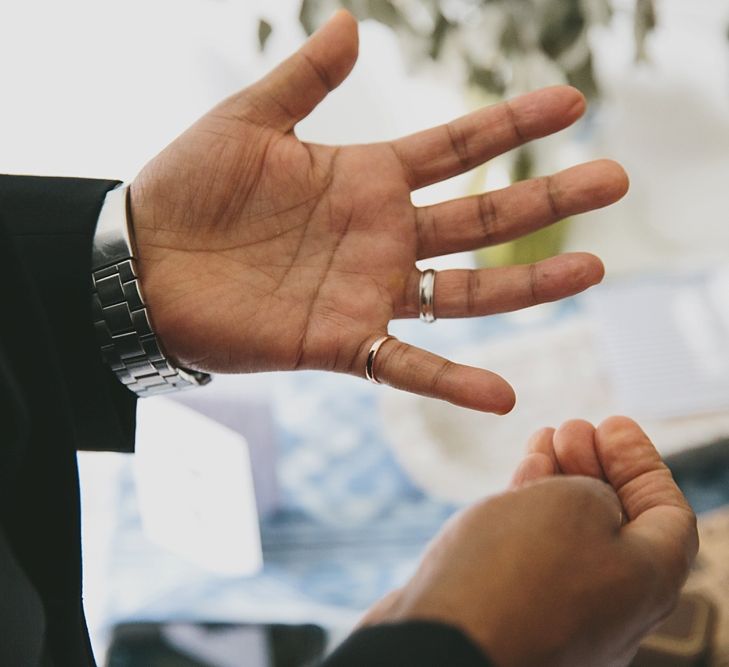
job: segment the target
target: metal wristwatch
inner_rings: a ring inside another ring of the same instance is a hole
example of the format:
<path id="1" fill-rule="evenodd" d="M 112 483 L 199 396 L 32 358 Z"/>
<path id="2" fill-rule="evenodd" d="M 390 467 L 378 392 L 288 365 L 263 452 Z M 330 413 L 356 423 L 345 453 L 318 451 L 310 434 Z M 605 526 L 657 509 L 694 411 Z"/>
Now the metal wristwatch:
<path id="1" fill-rule="evenodd" d="M 128 186 L 119 186 L 107 193 L 99 216 L 92 251 L 92 309 L 94 325 L 104 359 L 122 383 L 141 397 L 169 392 L 206 384 L 211 380 L 210 375 L 177 366 L 167 358 L 152 327 L 142 294 L 135 264 L 133 230 L 130 223 Z"/>

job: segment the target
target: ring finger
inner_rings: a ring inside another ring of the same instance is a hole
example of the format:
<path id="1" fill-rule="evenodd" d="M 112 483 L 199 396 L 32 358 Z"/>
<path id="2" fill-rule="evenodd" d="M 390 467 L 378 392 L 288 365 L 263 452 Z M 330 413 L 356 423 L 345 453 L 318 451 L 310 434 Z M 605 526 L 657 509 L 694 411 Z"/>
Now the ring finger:
<path id="1" fill-rule="evenodd" d="M 600 282 L 604 274 L 604 268 L 599 258 L 587 253 L 568 253 L 532 264 L 498 268 L 467 270 L 443 270 L 435 275 L 433 309 L 435 318 L 457 318 L 481 316 L 512 311 L 547 302 L 554 301 L 577 294 Z M 403 303 L 396 309 L 395 318 L 419 317 L 421 308 L 420 285 L 421 271 L 414 270 L 410 278 Z"/>

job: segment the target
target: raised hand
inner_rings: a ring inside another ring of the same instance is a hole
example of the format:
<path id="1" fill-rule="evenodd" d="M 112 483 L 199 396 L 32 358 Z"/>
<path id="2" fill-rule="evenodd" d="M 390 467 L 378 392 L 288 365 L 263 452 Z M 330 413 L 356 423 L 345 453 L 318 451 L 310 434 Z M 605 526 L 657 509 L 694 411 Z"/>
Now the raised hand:
<path id="1" fill-rule="evenodd" d="M 548 89 L 478 111 L 447 124 L 394 141 L 345 147 L 308 144 L 297 139 L 294 126 L 348 75 L 357 57 L 357 25 L 349 14 L 340 11 L 296 53 L 266 77 L 218 105 L 151 161 L 131 185 L 131 207 L 143 286 L 153 322 L 170 356 L 185 366 L 220 372 L 298 369 L 325 369 L 363 376 L 369 348 L 395 318 L 417 317 L 419 309 L 417 260 L 507 241 L 568 216 L 612 203 L 626 192 L 627 180 L 620 166 L 608 161 L 594 162 L 498 191 L 420 208 L 411 204 L 411 191 L 467 170 L 514 147 L 565 128 L 581 116 L 586 106 L 582 95 L 567 86 Z M 517 309 L 575 294 L 600 281 L 604 271 L 599 259 L 587 254 L 567 254 L 531 266 L 439 272 L 435 285 L 435 315 L 440 318 L 479 316 Z M 377 378 L 396 387 L 484 411 L 507 412 L 514 404 L 513 390 L 504 380 L 488 371 L 455 364 L 397 340 L 388 340 L 377 357 Z"/>
<path id="2" fill-rule="evenodd" d="M 642 637 L 672 609 L 698 546 L 694 514 L 644 432 L 630 419 L 616 417 L 603 422 L 597 429 L 584 422 L 570 422 L 558 430 L 544 429 L 531 440 L 531 452 L 519 467 L 512 490 L 474 505 L 455 517 L 435 539 L 411 581 L 374 607 L 364 619 L 364 625 L 422 619 L 441 621 L 463 629 L 500 667 L 542 666 L 581 667 L 589 664 L 610 667 L 629 664 Z"/>

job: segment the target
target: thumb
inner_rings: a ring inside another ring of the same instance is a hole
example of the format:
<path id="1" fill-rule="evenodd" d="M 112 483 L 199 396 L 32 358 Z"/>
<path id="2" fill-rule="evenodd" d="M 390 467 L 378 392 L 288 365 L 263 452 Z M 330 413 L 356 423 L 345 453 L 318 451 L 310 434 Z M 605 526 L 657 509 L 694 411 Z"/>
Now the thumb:
<path id="1" fill-rule="evenodd" d="M 647 551 L 657 571 L 668 575 L 671 583 L 681 583 L 686 576 L 698 549 L 695 515 L 651 441 L 636 423 L 626 417 L 613 417 L 600 424 L 595 433 L 595 449 L 606 478 L 616 491 L 629 521 L 623 529 L 623 536 L 647 546 Z"/>
<path id="2" fill-rule="evenodd" d="M 345 79 L 356 62 L 358 51 L 358 35 L 357 22 L 350 13 L 341 9 L 310 37 L 301 48 L 255 84 L 228 100 L 233 114 L 242 116 L 258 124 L 274 127 L 282 132 L 289 132 L 296 123 L 304 118 L 335 88 Z"/>

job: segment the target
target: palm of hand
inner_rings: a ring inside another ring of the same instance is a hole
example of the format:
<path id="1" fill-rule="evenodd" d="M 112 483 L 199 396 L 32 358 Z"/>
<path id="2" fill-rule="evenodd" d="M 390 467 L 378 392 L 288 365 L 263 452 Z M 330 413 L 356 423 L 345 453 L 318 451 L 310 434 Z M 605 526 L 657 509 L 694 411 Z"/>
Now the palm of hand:
<path id="1" fill-rule="evenodd" d="M 170 355 L 185 366 L 220 372 L 316 368 L 362 375 L 370 344 L 383 335 L 391 319 L 419 315 L 417 260 L 506 241 L 570 215 L 610 203 L 624 194 L 628 182 L 616 164 L 603 160 L 495 192 L 421 208 L 411 205 L 411 191 L 463 172 L 515 146 L 570 125 L 584 111 L 584 99 L 571 88 L 549 89 L 474 113 L 447 124 L 394 141 L 363 146 L 333 147 L 301 143 L 293 129 L 348 73 L 357 57 L 356 25 L 347 13 L 339 13 L 296 54 L 259 82 L 218 105 L 147 165 L 131 186 L 131 203 L 143 286 L 154 325 Z M 439 272 L 434 291 L 437 317 L 475 316 L 516 309 L 576 293 L 601 280 L 603 267 L 594 256 L 573 253 L 527 267 Z M 513 391 L 503 379 L 485 370 L 460 365 L 393 339 L 377 357 L 377 377 L 394 386 L 480 410 L 506 412 L 514 405 Z"/>
<path id="2" fill-rule="evenodd" d="M 196 168 L 173 188 L 194 191 L 206 180 L 209 195 L 194 198 L 184 209 L 168 211 L 166 219 L 182 221 L 171 227 L 137 228 L 137 236 L 149 262 L 165 263 L 156 270 L 177 291 L 159 303 L 169 303 L 172 318 L 183 301 L 185 317 L 194 319 L 181 329 L 180 322 L 165 323 L 166 311 L 155 312 L 156 326 L 164 325 L 165 337 L 191 359 L 196 350 L 206 350 L 206 356 L 192 362 L 214 370 L 256 370 L 314 368 L 351 372 L 362 348 L 394 318 L 407 314 L 408 294 L 417 289 L 415 216 L 402 168 L 394 154 L 382 145 L 339 148 L 302 144 L 294 135 L 248 126 L 244 120 L 214 118 L 204 120 L 192 129 L 192 144 L 206 147 L 206 153 L 195 157 Z M 151 168 L 151 177 L 180 160 L 173 146 L 169 154 L 162 154 Z M 175 341 L 176 331 L 185 334 L 179 344 Z M 230 134 L 219 135 L 222 123 Z"/>
<path id="3" fill-rule="evenodd" d="M 535 433 L 508 492 L 482 500 L 451 518 L 427 550 L 422 563 L 409 582 L 372 607 L 361 624 L 368 625 L 420 619 L 439 620 L 464 630 L 498 665 L 626 665 L 631 663 L 642 637 L 673 607 L 699 547 L 695 515 L 651 441 L 635 422 L 623 417 L 611 417 L 597 427 L 578 419 L 564 424 L 558 429 L 546 428 Z"/>

